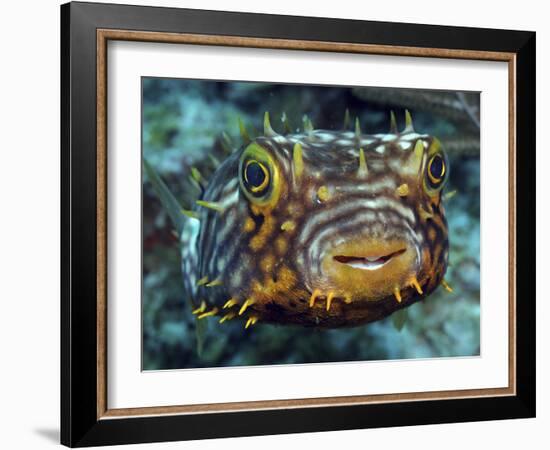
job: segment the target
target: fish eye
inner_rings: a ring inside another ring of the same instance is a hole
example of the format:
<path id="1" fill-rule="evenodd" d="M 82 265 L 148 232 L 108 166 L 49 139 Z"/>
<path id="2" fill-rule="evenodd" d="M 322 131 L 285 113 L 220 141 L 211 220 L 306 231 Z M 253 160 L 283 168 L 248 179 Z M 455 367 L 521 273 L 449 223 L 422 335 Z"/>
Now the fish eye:
<path id="1" fill-rule="evenodd" d="M 239 169 L 239 181 L 242 191 L 249 201 L 260 207 L 272 207 L 277 203 L 280 193 L 281 186 L 278 166 L 270 152 L 254 141 L 249 146 L 245 148 L 240 158 Z"/>
<path id="2" fill-rule="evenodd" d="M 268 168 L 262 163 L 251 158 L 250 160 L 246 161 L 243 173 L 245 187 L 254 195 L 263 194 L 269 186 L 270 178 Z"/>
<path id="3" fill-rule="evenodd" d="M 429 160 L 427 166 L 427 179 L 429 187 L 433 189 L 437 189 L 442 185 L 446 175 L 447 171 L 447 167 L 446 162 L 444 156 L 440 153 L 435 153 Z"/>

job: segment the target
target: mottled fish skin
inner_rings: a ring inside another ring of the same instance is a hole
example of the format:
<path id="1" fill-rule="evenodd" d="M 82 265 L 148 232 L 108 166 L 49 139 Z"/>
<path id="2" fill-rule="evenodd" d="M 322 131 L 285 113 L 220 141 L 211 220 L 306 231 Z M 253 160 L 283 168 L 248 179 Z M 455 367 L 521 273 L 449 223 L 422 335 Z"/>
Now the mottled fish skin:
<path id="1" fill-rule="evenodd" d="M 317 130 L 295 134 L 279 135 L 270 130 L 228 157 L 209 180 L 201 199 L 204 203 L 195 208 L 199 218 L 188 221 L 181 235 L 184 284 L 198 317 L 217 316 L 223 321 L 238 318 L 250 325 L 257 321 L 328 328 L 357 325 L 378 320 L 425 297 L 442 283 L 448 261 L 448 234 L 441 193 L 449 169 L 440 142 L 432 136 L 417 133 L 408 125 L 403 132 L 369 135 L 360 132 Z M 257 164 L 256 159 L 268 168 L 269 194 L 259 200 L 245 186 L 243 175 L 249 164 Z M 441 174 L 441 180 L 430 176 L 434 163 Z"/>

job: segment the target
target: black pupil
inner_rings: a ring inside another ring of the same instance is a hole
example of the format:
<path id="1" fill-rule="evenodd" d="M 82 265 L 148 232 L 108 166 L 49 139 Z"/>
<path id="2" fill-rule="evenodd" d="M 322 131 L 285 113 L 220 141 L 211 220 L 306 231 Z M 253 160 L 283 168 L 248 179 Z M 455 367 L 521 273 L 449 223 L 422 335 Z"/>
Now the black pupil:
<path id="1" fill-rule="evenodd" d="M 262 185 L 266 177 L 266 175 L 260 165 L 260 164 L 254 162 L 246 165 L 246 178 L 249 185 L 256 188 Z"/>
<path id="2" fill-rule="evenodd" d="M 432 161 L 430 165 L 431 176 L 437 180 L 441 179 L 443 174 L 443 159 L 439 156 L 435 156 Z"/>

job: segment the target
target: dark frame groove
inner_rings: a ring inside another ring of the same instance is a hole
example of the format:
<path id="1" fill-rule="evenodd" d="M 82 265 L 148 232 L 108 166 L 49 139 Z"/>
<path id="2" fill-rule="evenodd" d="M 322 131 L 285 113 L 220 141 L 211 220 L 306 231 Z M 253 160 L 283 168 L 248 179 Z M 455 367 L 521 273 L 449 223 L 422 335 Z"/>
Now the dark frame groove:
<path id="1" fill-rule="evenodd" d="M 338 430 L 361 428 L 535 417 L 535 285 L 534 257 L 535 239 L 535 33 L 530 32 L 317 18 L 86 3 L 71 3 L 61 6 L 61 378 L 61 443 L 70 446 L 82 446 Z M 143 31 L 158 33 L 178 33 L 374 45 L 489 52 L 515 55 L 515 140 L 516 218 L 516 363 L 515 368 L 516 394 L 511 396 L 309 407 L 221 413 L 144 416 L 118 418 L 98 417 L 98 363 L 97 302 L 97 182 L 97 87 L 96 73 L 97 33 L 98 29 Z"/>

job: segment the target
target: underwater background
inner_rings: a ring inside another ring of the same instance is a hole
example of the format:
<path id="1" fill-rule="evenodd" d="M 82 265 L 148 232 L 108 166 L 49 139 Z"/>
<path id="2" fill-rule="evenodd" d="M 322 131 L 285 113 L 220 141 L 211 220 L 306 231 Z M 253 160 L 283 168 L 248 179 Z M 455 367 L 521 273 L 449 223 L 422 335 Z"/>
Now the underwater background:
<path id="1" fill-rule="evenodd" d="M 220 148 L 231 142 L 236 146 L 240 144 L 239 117 L 250 129 L 262 130 L 263 114 L 269 110 L 273 129 L 283 132 L 281 118 L 284 113 L 294 128 L 301 127 L 305 113 L 317 129 L 342 130 L 346 108 L 353 119 L 358 116 L 364 134 L 388 133 L 390 110 L 396 111 L 399 129 L 404 128 L 404 108 L 411 110 L 416 131 L 437 136 L 442 142 L 450 162 L 450 178 L 444 192 L 457 191 L 445 204 L 450 244 L 449 266 L 445 278 L 453 288 L 452 294 L 440 287 L 425 299 L 383 320 L 353 328 L 326 330 L 259 323 L 246 331 L 241 320 L 219 324 L 216 317 L 202 320 L 207 323 L 200 355 L 197 346 L 196 316 L 192 315 L 190 302 L 184 298 L 178 241 L 171 223 L 146 177 L 143 178 L 142 370 L 228 366 L 464 356 L 480 355 L 480 234 L 479 93 L 360 87 L 356 88 L 240 82 L 223 82 L 176 79 L 142 78 L 142 155 L 159 174 L 184 206 L 198 194 L 190 176 L 191 168 L 217 158 Z"/>

